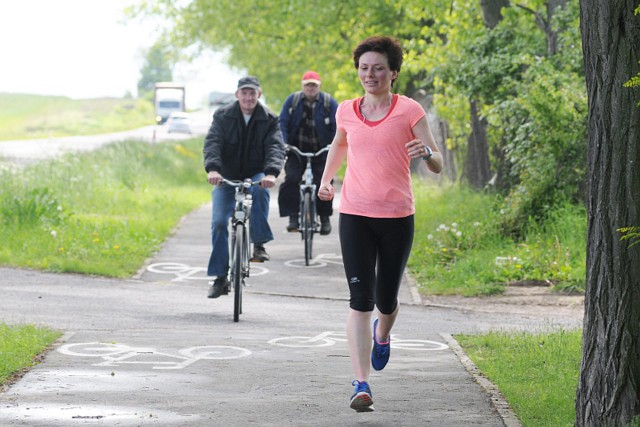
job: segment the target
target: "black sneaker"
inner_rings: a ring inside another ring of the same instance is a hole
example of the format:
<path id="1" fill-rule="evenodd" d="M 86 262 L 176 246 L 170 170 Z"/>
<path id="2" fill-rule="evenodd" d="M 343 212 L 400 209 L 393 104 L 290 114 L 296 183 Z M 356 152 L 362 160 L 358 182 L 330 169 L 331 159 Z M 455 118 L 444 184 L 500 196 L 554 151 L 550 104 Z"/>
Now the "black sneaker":
<path id="1" fill-rule="evenodd" d="M 332 229 L 329 217 L 327 216 L 320 216 L 321 224 L 320 231 L 320 235 L 329 235 Z"/>
<path id="2" fill-rule="evenodd" d="M 270 260 L 270 258 L 266 251 L 264 247 L 264 244 L 255 244 L 254 247 L 253 257 L 251 259 L 252 262 L 262 262 Z"/>
<path id="3" fill-rule="evenodd" d="M 285 229 L 289 232 L 297 232 L 299 229 L 299 222 L 298 215 L 291 215 L 289 218 L 289 223 Z"/>
<path id="4" fill-rule="evenodd" d="M 212 285 L 209 290 L 207 297 L 210 298 L 217 298 L 222 295 L 228 295 L 230 288 L 230 284 L 226 276 L 220 276 L 215 279 Z"/>

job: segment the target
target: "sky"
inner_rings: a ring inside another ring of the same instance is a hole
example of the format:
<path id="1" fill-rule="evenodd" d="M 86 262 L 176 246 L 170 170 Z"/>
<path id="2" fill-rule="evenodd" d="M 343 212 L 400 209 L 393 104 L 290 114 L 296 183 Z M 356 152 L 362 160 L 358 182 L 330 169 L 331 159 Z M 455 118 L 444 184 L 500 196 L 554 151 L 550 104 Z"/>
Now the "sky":
<path id="1" fill-rule="evenodd" d="M 134 20 L 124 24 L 123 9 L 137 0 L 15 0 L 3 1 L 0 19 L 0 92 L 66 96 L 75 99 L 106 97 L 122 97 L 129 93 L 137 97 L 137 85 L 144 59 L 144 50 L 150 47 L 155 40 L 155 24 L 149 21 Z M 240 74 L 224 65 L 221 54 L 209 53 L 191 64 L 180 64 L 174 71 L 174 81 L 186 84 L 187 108 L 195 108 L 203 103 L 210 91 L 233 92 Z"/>

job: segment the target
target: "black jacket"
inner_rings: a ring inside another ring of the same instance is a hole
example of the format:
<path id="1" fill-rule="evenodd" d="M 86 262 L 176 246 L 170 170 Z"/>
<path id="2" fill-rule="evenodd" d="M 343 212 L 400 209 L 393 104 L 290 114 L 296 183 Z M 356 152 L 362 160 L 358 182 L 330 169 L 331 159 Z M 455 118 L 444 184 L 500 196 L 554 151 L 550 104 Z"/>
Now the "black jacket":
<path id="1" fill-rule="evenodd" d="M 285 155 L 282 134 L 278 125 L 278 117 L 259 102 L 247 126 L 245 122 L 238 100 L 216 110 L 214 114 L 211 126 L 205 139 L 204 150 L 204 166 L 206 171 L 218 171 L 224 178 L 238 180 L 248 178 L 260 172 L 277 177 L 282 169 Z"/>

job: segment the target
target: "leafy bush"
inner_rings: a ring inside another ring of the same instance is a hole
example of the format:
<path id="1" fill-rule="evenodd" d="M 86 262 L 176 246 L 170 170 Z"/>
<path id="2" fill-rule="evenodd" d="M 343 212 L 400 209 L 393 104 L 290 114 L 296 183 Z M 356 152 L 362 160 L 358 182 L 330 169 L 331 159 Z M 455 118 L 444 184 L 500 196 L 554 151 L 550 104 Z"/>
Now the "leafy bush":
<path id="1" fill-rule="evenodd" d="M 501 139 L 505 141 L 503 148 L 505 160 L 509 165 L 510 176 L 505 178 L 513 183 L 504 200 L 501 219 L 503 229 L 517 237 L 524 235 L 526 226 L 530 220 L 540 222 L 549 210 L 565 201 L 577 202 L 584 199 L 583 191 L 586 171 L 586 122 L 587 118 L 586 95 L 583 82 L 576 76 L 555 69 L 551 61 L 541 59 L 524 74 L 518 97 L 503 101 L 495 107 L 490 115 L 490 121 L 504 130 Z"/>
<path id="2" fill-rule="evenodd" d="M 16 194 L 4 196 L 8 198 L 0 204 L 0 216 L 6 225 L 10 226 L 15 225 L 20 226 L 29 225 L 44 224 L 57 225 L 64 221 L 67 215 L 63 211 L 57 198 L 47 187 L 31 189 L 22 194 Z"/>
<path id="3" fill-rule="evenodd" d="M 531 221 L 524 227 L 526 234 L 518 241 L 501 233 L 498 219 L 500 215 L 500 198 L 490 194 L 477 193 L 463 187 L 456 187 L 446 190 L 432 187 L 421 182 L 415 182 L 414 189 L 416 200 L 416 232 L 409 267 L 424 293 L 437 294 L 489 295 L 503 292 L 506 286 L 518 282 L 539 282 L 563 291 L 583 291 L 586 274 L 586 213 L 583 206 L 566 203 L 550 210 L 541 222 Z"/>

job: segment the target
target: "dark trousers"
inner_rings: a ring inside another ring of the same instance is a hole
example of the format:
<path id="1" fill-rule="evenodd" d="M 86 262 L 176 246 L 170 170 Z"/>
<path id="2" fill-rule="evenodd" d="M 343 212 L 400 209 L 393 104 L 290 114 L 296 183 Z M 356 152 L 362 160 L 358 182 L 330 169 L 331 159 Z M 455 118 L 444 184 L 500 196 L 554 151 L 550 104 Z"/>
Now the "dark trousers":
<path id="1" fill-rule="evenodd" d="M 357 311 L 366 312 L 373 311 L 375 305 L 382 314 L 391 314 L 396 310 L 399 290 L 404 272 L 411 250 L 414 233 L 414 215 L 402 218 L 374 218 L 345 214 L 340 214 L 339 221 L 339 233 L 345 273 L 350 288 L 350 308 Z"/>
<path id="2" fill-rule="evenodd" d="M 300 201 L 300 183 L 303 179 L 303 174 L 306 167 L 306 159 L 301 160 L 295 154 L 291 154 L 287 158 L 285 165 L 285 181 L 280 185 L 278 197 L 279 211 L 281 217 L 296 215 L 299 213 Z M 326 156 L 321 156 L 312 159 L 312 166 L 313 180 L 316 187 L 316 207 L 318 215 L 323 216 L 331 216 L 333 212 L 332 201 L 323 201 L 317 198 L 317 190 L 320 185 L 326 159 Z"/>

